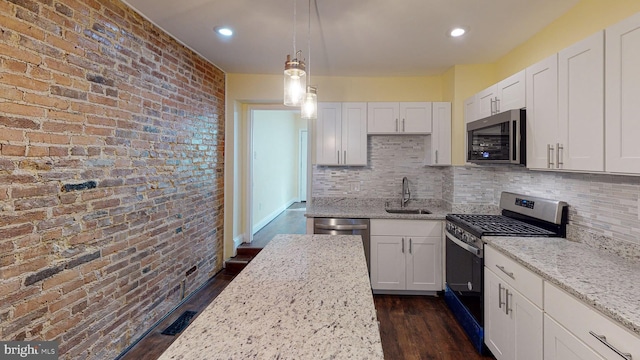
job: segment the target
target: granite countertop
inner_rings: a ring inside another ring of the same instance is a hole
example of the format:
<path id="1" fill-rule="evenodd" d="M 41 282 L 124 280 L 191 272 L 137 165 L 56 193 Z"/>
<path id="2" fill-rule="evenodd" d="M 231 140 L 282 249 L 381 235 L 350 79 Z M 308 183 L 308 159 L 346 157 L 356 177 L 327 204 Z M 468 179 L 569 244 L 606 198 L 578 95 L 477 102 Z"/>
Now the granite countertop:
<path id="1" fill-rule="evenodd" d="M 411 201 L 407 204 L 406 209 L 428 209 L 432 214 L 401 214 L 389 213 L 385 211 L 385 203 L 384 199 L 359 200 L 339 198 L 332 202 L 324 202 L 320 203 L 314 202 L 310 205 L 307 205 L 305 216 L 311 218 L 319 217 L 340 218 L 358 218 L 381 219 L 402 219 L 425 220 L 444 220 L 447 213 L 451 213 L 451 209 L 444 206 L 438 202 L 422 201 Z M 388 207 L 400 209 L 399 201 L 392 201 Z"/>
<path id="2" fill-rule="evenodd" d="M 247 358 L 270 359 L 383 359 L 381 341 L 362 243 L 360 236 L 303 235 L 277 235 L 189 326 L 162 355 L 159 359 L 243 359 Z"/>
<path id="3" fill-rule="evenodd" d="M 515 260 L 543 278 L 585 302 L 636 334 L 640 336 L 640 264 L 636 261 L 626 259 L 614 254 L 594 248 L 588 245 L 561 238 L 499 237 L 482 237 L 483 240 L 507 256 Z"/>

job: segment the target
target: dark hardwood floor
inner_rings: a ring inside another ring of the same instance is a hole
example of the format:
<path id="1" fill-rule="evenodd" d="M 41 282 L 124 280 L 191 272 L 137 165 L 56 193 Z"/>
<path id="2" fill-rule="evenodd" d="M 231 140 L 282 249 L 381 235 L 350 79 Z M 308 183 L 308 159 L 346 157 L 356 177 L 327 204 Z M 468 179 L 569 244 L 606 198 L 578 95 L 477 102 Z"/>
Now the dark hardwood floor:
<path id="1" fill-rule="evenodd" d="M 453 317 L 442 297 L 419 296 L 374 295 L 374 301 L 380 325 L 381 337 L 385 359 L 428 360 L 426 359 L 449 360 L 462 359 L 466 360 L 485 359 L 495 359 L 490 356 L 482 356 L 477 353 L 461 327 Z"/>
<path id="2" fill-rule="evenodd" d="M 289 207 L 263 228 L 254 234 L 252 243 L 244 246 L 257 247 L 263 247 L 277 234 L 306 234 L 306 217 L 304 216 L 306 207 L 306 202 L 298 202 L 293 204 Z"/>

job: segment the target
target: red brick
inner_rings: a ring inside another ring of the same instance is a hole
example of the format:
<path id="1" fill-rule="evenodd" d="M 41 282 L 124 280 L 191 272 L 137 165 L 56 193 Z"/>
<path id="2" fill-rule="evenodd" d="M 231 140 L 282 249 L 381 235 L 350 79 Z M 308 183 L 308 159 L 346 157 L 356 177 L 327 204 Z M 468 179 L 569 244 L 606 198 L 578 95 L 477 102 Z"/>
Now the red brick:
<path id="1" fill-rule="evenodd" d="M 0 144 L 2 155 L 7 156 L 25 156 L 26 152 L 26 146 L 18 146 L 6 144 Z"/>
<path id="2" fill-rule="evenodd" d="M 4 140 L 5 141 L 19 142 L 23 142 L 25 138 L 24 134 L 26 133 L 22 130 L 18 130 L 8 129 L 4 128 L 0 133 L 0 141 Z"/>
<path id="3" fill-rule="evenodd" d="M 70 270 L 66 270 L 55 275 L 43 281 L 42 286 L 43 290 L 47 290 L 69 282 L 76 279 L 80 278 L 80 273 L 75 269 Z"/>
<path id="4" fill-rule="evenodd" d="M 16 88 L 12 87 L 0 86 L 0 99 L 4 99 L 16 101 L 20 101 L 22 100 L 24 96 L 24 92 Z"/>
<path id="5" fill-rule="evenodd" d="M 30 93 L 26 93 L 24 97 L 26 102 L 33 103 L 39 105 L 46 106 L 44 107 L 54 108 L 62 110 L 68 109 L 70 105 L 69 102 L 63 99 L 46 96 L 39 95 Z"/>
<path id="6" fill-rule="evenodd" d="M 41 308 L 47 304 L 52 302 L 60 297 L 60 293 L 56 292 L 45 292 L 40 294 L 34 298 L 28 300 L 15 306 L 14 317 L 20 317 L 26 314 Z"/>
<path id="7" fill-rule="evenodd" d="M 5 113 L 18 115 L 34 117 L 43 117 L 45 112 L 43 108 L 30 105 L 19 104 L 13 103 L 3 103 L 2 110 Z"/>
<path id="8" fill-rule="evenodd" d="M 60 135 L 45 133 L 28 133 L 27 137 L 31 143 L 57 144 L 70 144 L 70 137 L 67 135 Z"/>

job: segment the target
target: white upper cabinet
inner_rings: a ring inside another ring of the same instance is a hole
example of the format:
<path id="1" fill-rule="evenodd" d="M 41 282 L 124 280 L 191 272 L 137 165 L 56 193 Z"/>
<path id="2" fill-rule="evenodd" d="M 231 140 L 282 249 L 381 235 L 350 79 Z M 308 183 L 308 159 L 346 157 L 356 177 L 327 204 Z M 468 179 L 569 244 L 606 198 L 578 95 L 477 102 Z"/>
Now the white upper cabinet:
<path id="1" fill-rule="evenodd" d="M 399 120 L 400 116 L 400 110 L 399 103 L 395 102 L 370 102 L 368 105 L 368 134 L 388 134 L 397 133 L 400 128 Z"/>
<path id="2" fill-rule="evenodd" d="M 558 121 L 558 60 L 557 53 L 531 66 L 526 69 L 526 107 L 527 167 L 537 169 L 546 169 L 555 166 L 555 141 L 557 137 Z"/>
<path id="3" fill-rule="evenodd" d="M 479 112 L 478 107 L 478 102 L 477 97 L 478 96 L 474 95 L 464 101 L 464 115 L 465 123 L 467 123 L 474 120 L 479 119 L 478 112 Z"/>
<path id="4" fill-rule="evenodd" d="M 606 98 L 605 102 L 606 136 L 606 171 L 624 173 L 640 173 L 640 146 L 638 141 L 640 135 L 640 13 L 639 13 L 606 29 L 606 86 L 605 90 Z"/>
<path id="5" fill-rule="evenodd" d="M 604 171 L 604 32 L 601 31 L 559 52 L 558 74 L 559 88 L 558 97 L 558 140 L 556 144 L 556 168 L 561 169 L 587 171 Z"/>
<path id="6" fill-rule="evenodd" d="M 367 107 L 365 102 L 360 103 L 318 103 L 318 118 L 316 122 L 316 165 L 346 165 L 363 166 L 367 164 Z"/>
<path id="7" fill-rule="evenodd" d="M 484 89 L 476 95 L 478 104 L 477 117 L 476 119 L 481 119 L 493 115 L 496 111 L 497 88 L 496 83 L 488 88 Z"/>
<path id="8" fill-rule="evenodd" d="M 438 166 L 447 165 L 451 165 L 451 103 L 447 102 L 434 102 L 432 105 L 432 115 L 433 131 L 431 135 L 426 137 L 427 147 L 426 165 Z"/>
<path id="9" fill-rule="evenodd" d="M 497 94 L 496 113 L 514 109 L 520 109 L 526 107 L 526 99 L 525 95 L 526 91 L 525 82 L 525 71 L 523 70 L 501 81 L 497 85 Z"/>
<path id="10" fill-rule="evenodd" d="M 520 109 L 525 107 L 526 103 L 525 71 L 523 70 L 481 91 L 470 98 L 466 99 L 464 103 L 465 113 L 465 122 L 468 122 L 480 119 L 502 112 L 514 109 Z"/>
<path id="11" fill-rule="evenodd" d="M 368 134 L 430 134 L 432 129 L 431 110 L 431 102 L 370 102 L 368 105 Z"/>
<path id="12" fill-rule="evenodd" d="M 432 131 L 432 103 L 428 102 L 400 102 L 401 131 L 402 133 L 421 134 L 430 134 Z"/>
<path id="13" fill-rule="evenodd" d="M 527 97 L 527 166 L 532 169 L 575 170 L 596 172 L 604 170 L 604 37 L 602 31 L 593 35 L 526 69 Z"/>

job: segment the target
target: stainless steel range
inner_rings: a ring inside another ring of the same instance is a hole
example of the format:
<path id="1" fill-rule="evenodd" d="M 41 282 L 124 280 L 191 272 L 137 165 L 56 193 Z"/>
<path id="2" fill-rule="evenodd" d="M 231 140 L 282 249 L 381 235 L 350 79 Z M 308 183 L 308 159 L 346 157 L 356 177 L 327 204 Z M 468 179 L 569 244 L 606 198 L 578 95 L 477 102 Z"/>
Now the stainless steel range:
<path id="1" fill-rule="evenodd" d="M 565 202 L 507 192 L 502 192 L 500 201 L 501 215 L 471 214 L 450 214 L 446 216 L 446 277 L 445 300 L 479 352 L 484 352 L 483 279 L 483 236 L 566 237 L 566 230 L 568 206 Z"/>

